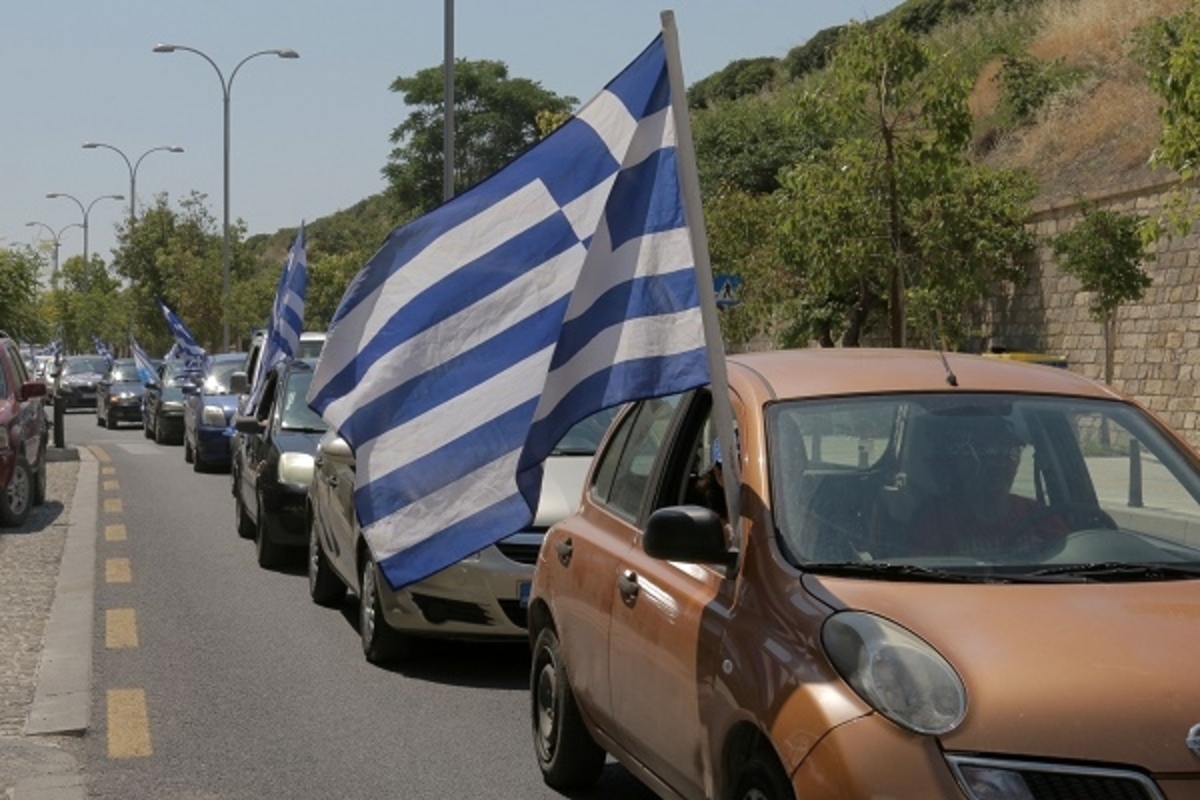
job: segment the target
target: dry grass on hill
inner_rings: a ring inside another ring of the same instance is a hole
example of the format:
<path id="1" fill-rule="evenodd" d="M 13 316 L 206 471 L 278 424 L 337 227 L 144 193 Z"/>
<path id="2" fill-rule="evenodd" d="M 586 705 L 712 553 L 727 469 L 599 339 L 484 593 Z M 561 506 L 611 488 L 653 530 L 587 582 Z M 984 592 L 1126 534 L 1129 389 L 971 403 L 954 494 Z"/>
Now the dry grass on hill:
<path id="1" fill-rule="evenodd" d="M 1129 58 L 1132 31 L 1156 17 L 1178 14 L 1190 7 L 1190 0 L 1047 0 L 1041 11 L 1041 23 L 1027 53 L 1044 62 L 1060 59 L 1067 66 L 1082 69 L 1087 76 L 1078 86 L 1051 101 L 1035 125 L 1004 137 L 985 160 L 997 166 L 1026 168 L 1040 180 L 1046 199 L 1060 199 L 1170 177 L 1167 172 L 1150 170 L 1147 162 L 1159 136 L 1158 99 L 1147 85 L 1143 70 Z M 997 88 L 994 77 L 1000 65 L 990 64 L 978 80 L 970 104 L 977 115 L 984 116 L 996 106 Z"/>

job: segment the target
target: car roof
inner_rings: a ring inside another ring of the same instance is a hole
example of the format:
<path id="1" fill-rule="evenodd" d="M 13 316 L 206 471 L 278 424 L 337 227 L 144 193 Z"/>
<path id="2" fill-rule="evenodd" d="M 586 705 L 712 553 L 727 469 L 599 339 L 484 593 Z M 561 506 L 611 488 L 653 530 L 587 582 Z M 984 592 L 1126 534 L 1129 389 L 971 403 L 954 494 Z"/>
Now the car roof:
<path id="1" fill-rule="evenodd" d="M 1011 392 L 1031 394 L 1052 394 L 1107 399 L 1125 399 L 1123 395 L 1098 382 L 1064 369 L 1027 363 L 986 358 L 980 355 L 909 349 L 868 348 L 807 348 L 730 355 L 730 382 L 751 404 L 760 405 L 779 399 L 926 392 Z"/>

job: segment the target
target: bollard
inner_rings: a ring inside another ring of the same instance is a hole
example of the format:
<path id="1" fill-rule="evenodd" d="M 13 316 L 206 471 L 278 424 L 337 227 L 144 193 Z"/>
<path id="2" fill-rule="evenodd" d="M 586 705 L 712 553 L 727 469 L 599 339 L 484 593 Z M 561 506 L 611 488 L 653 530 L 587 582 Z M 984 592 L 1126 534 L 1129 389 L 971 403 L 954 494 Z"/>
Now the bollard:
<path id="1" fill-rule="evenodd" d="M 65 447 L 64 420 L 64 410 L 62 404 L 56 396 L 53 403 L 53 428 L 54 446 L 61 449 Z"/>

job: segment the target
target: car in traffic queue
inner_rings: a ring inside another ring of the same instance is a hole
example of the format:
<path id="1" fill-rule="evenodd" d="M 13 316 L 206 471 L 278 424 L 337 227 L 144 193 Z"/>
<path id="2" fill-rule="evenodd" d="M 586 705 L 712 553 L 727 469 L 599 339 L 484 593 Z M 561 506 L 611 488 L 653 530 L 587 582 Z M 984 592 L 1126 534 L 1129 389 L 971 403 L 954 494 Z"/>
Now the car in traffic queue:
<path id="1" fill-rule="evenodd" d="M 230 442 L 234 433 L 233 417 L 237 410 L 238 396 L 231 390 L 230 377 L 244 364 L 246 353 L 220 353 L 209 357 L 203 373 L 197 382 L 184 385 L 184 432 L 183 441 L 185 462 L 192 464 L 195 472 L 228 467 L 231 460 Z"/>
<path id="2" fill-rule="evenodd" d="M 184 387 L 199 380 L 201 373 L 181 359 L 166 359 L 158 368 L 157 376 L 145 384 L 143 392 L 143 429 L 145 437 L 153 439 L 157 444 L 182 444 L 184 433 L 184 416 L 185 400 Z"/>
<path id="3" fill-rule="evenodd" d="M 815 349 L 730 355 L 727 364 L 740 471 L 740 516 L 729 522 L 694 487 L 707 474 L 714 426 L 710 388 L 630 404 L 614 422 L 590 470 L 579 512 L 549 529 L 537 560 L 529 615 L 531 724 L 536 758 L 547 784 L 564 792 L 593 784 L 610 754 L 661 796 L 771 800 L 819 798 L 1200 798 L 1200 636 L 1200 455 L 1150 411 L 1106 386 L 1072 372 L 970 355 L 923 350 Z"/>
<path id="4" fill-rule="evenodd" d="M 237 531 L 244 538 L 254 538 L 258 564 L 265 568 L 276 568 L 303 554 L 308 538 L 305 511 L 318 441 L 328 428 L 327 423 L 306 404 L 313 373 L 313 363 L 298 359 L 286 359 L 276 363 L 267 374 L 257 409 L 234 419 L 240 442 L 232 452 L 231 471 Z"/>
<path id="5" fill-rule="evenodd" d="M 122 422 L 141 424 L 143 420 L 143 397 L 145 388 L 135 360 L 130 359 L 115 359 L 97 384 L 96 397 L 96 414 L 97 424 L 114 430 Z"/>
<path id="6" fill-rule="evenodd" d="M 48 441 L 48 428 L 44 406 L 46 385 L 29 374 L 15 340 L 0 331 L 0 526 L 8 527 L 19 526 L 25 521 L 32 507 L 44 503 L 46 496 L 46 456 Z"/>
<path id="7" fill-rule="evenodd" d="M 421 637 L 486 641 L 523 639 L 526 635 L 526 609 L 533 565 L 547 526 L 565 517 L 577 506 L 586 470 L 613 412 L 605 410 L 571 428 L 544 463 L 540 500 L 534 519 L 524 530 L 512 534 L 483 550 L 423 580 L 397 590 L 388 585 L 362 533 L 354 507 L 355 457 L 347 442 L 331 429 L 319 443 L 307 508 L 309 591 L 314 602 L 329 607 L 340 606 L 348 590 L 358 598 L 360 643 L 366 660 L 376 664 L 401 661 L 415 654 Z"/>
<path id="8" fill-rule="evenodd" d="M 52 380 L 49 390 L 54 402 L 64 411 L 81 408 L 95 408 L 97 387 L 109 367 L 108 361 L 105 357 L 97 355 L 71 355 L 63 357 L 56 367 L 51 368 Z"/>

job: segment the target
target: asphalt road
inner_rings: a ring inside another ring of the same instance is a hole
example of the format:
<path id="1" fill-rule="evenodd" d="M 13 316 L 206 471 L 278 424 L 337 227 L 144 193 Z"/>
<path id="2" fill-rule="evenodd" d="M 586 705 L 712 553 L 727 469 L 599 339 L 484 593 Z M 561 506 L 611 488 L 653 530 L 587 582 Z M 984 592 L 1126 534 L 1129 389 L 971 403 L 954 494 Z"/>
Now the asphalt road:
<path id="1" fill-rule="evenodd" d="M 359 647 L 353 598 L 339 612 L 311 603 L 301 561 L 284 573 L 259 569 L 251 543 L 236 536 L 229 474 L 195 474 L 178 446 L 156 445 L 133 426 L 111 431 L 96 427 L 94 415 L 75 411 L 65 422 L 67 444 L 89 448 L 99 461 L 91 725 L 80 744 L 88 798 L 255 798 L 535 798 L 559 796 L 544 786 L 534 760 L 528 718 L 528 646 L 523 642 L 500 645 L 430 642 L 414 661 L 392 670 L 366 664 Z M 654 796 L 614 763 L 594 791 L 580 797 L 648 798 Z"/>

